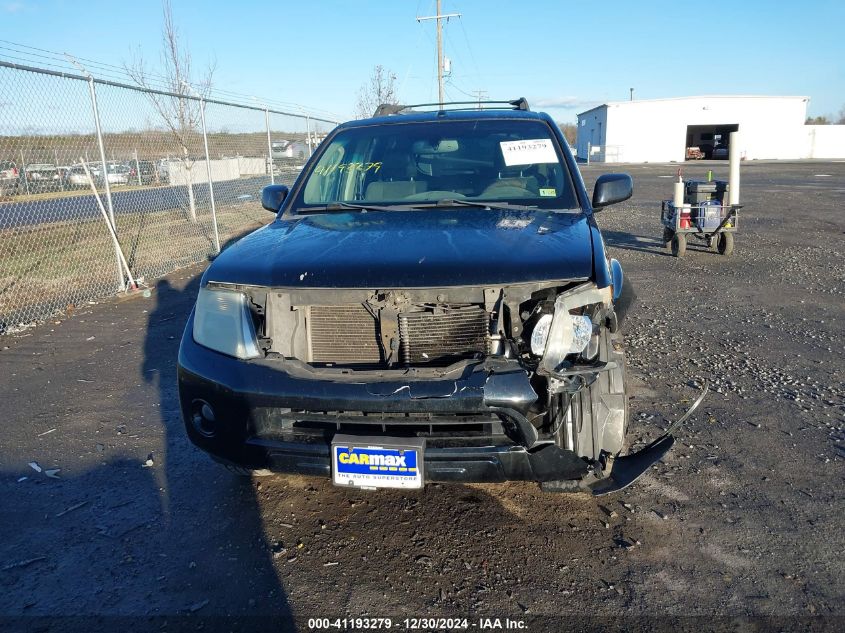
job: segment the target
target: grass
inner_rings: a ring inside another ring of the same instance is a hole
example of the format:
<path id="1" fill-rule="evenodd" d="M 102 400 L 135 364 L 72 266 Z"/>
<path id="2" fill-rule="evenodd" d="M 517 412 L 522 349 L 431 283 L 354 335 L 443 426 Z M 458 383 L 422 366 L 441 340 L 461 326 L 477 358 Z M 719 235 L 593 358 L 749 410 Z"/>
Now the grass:
<path id="1" fill-rule="evenodd" d="M 88 218 L 0 230 L 0 328 L 41 319 L 91 300 L 114 294 L 119 289 L 116 256 L 107 227 L 101 218 Z M 206 260 L 214 254 L 212 228 L 208 209 L 198 207 L 198 222 L 190 223 L 182 209 L 122 214 L 116 218 L 119 239 L 133 275 L 150 280 L 182 267 Z M 217 207 L 218 229 L 221 243 L 266 224 L 273 218 L 255 202 L 221 206 Z"/>

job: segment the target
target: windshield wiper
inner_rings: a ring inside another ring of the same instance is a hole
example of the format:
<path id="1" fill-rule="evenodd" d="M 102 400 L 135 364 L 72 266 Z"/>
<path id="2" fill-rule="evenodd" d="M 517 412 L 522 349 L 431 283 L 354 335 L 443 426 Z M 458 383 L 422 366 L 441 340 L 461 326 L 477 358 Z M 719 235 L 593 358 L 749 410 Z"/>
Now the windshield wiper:
<path id="1" fill-rule="evenodd" d="M 415 208 L 443 208 L 463 206 L 486 209 L 511 210 L 537 210 L 538 206 L 532 206 L 513 204 L 506 202 L 492 202 L 476 201 L 460 199 L 443 199 L 435 202 L 424 204 L 414 205 Z"/>
<path id="2" fill-rule="evenodd" d="M 406 210 L 409 208 L 404 205 L 398 205 L 384 206 L 342 202 L 334 202 L 321 206 L 300 207 L 296 213 L 321 212 L 348 211 L 348 210 L 369 211 L 389 211 Z"/>

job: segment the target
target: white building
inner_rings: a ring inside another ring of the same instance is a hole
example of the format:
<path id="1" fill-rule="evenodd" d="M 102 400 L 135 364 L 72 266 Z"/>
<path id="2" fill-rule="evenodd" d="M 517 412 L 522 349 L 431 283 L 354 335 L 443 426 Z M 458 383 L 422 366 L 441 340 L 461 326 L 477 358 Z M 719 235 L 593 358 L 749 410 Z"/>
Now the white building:
<path id="1" fill-rule="evenodd" d="M 741 155 L 746 159 L 845 158 L 845 125 L 805 125 L 808 97 L 730 96 L 698 96 L 661 99 L 609 102 L 578 114 L 577 155 L 581 158 L 604 162 L 680 162 L 686 160 L 686 147 L 699 146 L 709 158 L 715 152 L 717 158 L 725 155 L 730 131 L 740 131 Z"/>

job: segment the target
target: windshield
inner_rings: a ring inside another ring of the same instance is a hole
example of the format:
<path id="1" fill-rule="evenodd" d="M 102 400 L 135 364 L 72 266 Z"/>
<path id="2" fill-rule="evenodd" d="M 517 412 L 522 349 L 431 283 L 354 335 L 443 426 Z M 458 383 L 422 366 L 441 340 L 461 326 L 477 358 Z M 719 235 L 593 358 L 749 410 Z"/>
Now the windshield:
<path id="1" fill-rule="evenodd" d="M 576 209 L 578 205 L 571 180 L 549 126 L 540 120 L 493 119 L 487 120 L 401 123 L 353 128 L 341 131 L 330 142 L 311 171 L 293 204 L 294 211 L 308 212 L 308 207 L 324 207 L 339 203 L 367 205 L 412 207 L 447 200 L 501 202 L 550 209 Z"/>

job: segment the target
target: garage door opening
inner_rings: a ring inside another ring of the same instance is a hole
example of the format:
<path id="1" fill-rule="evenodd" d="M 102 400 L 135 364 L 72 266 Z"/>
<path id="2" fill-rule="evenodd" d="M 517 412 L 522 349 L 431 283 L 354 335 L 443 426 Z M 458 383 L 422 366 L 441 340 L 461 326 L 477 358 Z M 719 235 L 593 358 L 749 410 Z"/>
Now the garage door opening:
<path id="1" fill-rule="evenodd" d="M 739 130 L 739 124 L 714 124 L 710 125 L 687 125 L 686 144 L 686 160 L 694 160 L 699 158 L 710 159 L 727 159 L 729 154 L 729 134 Z M 697 153 L 693 148 L 699 148 Z"/>

